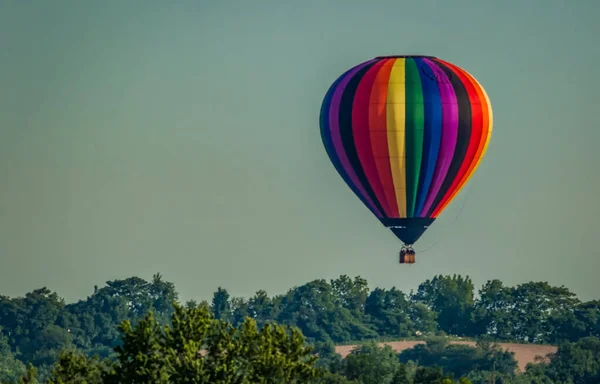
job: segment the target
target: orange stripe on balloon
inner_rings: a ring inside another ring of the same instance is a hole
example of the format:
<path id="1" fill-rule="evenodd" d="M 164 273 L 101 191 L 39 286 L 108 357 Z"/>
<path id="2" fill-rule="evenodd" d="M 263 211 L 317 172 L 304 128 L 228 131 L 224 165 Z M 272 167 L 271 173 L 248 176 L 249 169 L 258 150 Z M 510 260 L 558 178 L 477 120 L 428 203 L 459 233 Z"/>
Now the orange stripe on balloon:
<path id="1" fill-rule="evenodd" d="M 378 73 L 384 64 L 383 61 L 373 65 L 364 75 L 355 91 L 352 109 L 352 129 L 353 139 L 359 160 L 362 168 L 376 198 L 388 216 L 394 213 L 389 207 L 385 193 L 381 183 L 372 148 L 371 142 L 370 119 L 370 113 L 371 96 Z"/>
<path id="2" fill-rule="evenodd" d="M 458 70 L 455 66 L 444 63 L 454 72 L 464 86 L 468 97 L 471 111 L 471 115 L 469 119 L 471 122 L 469 142 L 464 157 L 456 175 L 441 200 L 432 212 L 433 218 L 439 212 L 439 208 L 443 206 L 450 201 L 451 196 L 453 196 L 458 192 L 458 188 L 469 167 L 473 161 L 480 141 L 482 129 L 482 107 L 476 91 L 473 85 L 465 75 Z"/>
<path id="3" fill-rule="evenodd" d="M 388 91 L 388 83 L 395 60 L 390 59 L 384 61 L 383 65 L 377 74 L 370 94 L 369 115 L 369 127 L 372 150 L 378 174 L 391 215 L 388 217 L 398 217 L 398 207 L 390 163 L 389 156 L 387 125 L 387 116 L 386 112 Z"/>
<path id="4" fill-rule="evenodd" d="M 440 214 L 463 188 L 473 174 L 484 155 L 490 135 L 491 131 L 491 107 L 482 87 L 472 76 L 462 69 L 454 65 L 438 59 L 441 62 L 450 67 L 455 71 L 467 88 L 472 107 L 472 121 L 473 123 L 472 134 L 466 158 L 457 176 L 448 192 L 433 212 L 431 216 L 435 219 Z M 475 94 L 471 97 L 472 92 Z M 476 135 L 472 136 L 475 131 Z"/>
<path id="5" fill-rule="evenodd" d="M 477 160 L 473 165 L 465 179 L 462 184 L 466 184 L 471 178 L 474 174 L 480 164 L 486 153 L 490 141 L 493 128 L 493 112 L 490 100 L 485 90 L 477 80 L 473 77 L 469 75 L 483 95 L 482 101 L 485 101 L 487 114 L 488 118 L 488 123 L 484 127 L 484 131 L 488 134 L 486 134 L 482 149 L 480 154 L 476 156 Z M 445 208 L 443 206 L 440 212 Z M 482 139 L 483 142 L 483 136 Z"/>

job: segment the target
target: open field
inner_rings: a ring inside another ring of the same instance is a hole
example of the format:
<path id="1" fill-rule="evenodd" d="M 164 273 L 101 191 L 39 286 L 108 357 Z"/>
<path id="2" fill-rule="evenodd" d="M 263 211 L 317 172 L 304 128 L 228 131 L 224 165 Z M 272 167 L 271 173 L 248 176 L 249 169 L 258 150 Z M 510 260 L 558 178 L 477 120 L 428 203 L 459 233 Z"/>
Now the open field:
<path id="1" fill-rule="evenodd" d="M 498 343 L 503 349 L 515 353 L 515 358 L 521 371 L 524 371 L 526 365 L 529 363 L 535 362 L 536 356 L 545 357 L 547 354 L 556 352 L 557 347 L 550 345 L 524 344 L 511 343 Z M 382 342 L 378 345 L 390 345 L 394 351 L 398 352 L 415 347 L 418 344 L 424 344 L 424 341 L 396 341 L 392 342 Z M 357 345 L 344 345 L 342 346 L 336 346 L 336 352 L 338 353 L 343 357 L 347 356 Z M 459 344 L 475 346 L 475 342 L 469 341 L 451 341 L 450 344 Z"/>

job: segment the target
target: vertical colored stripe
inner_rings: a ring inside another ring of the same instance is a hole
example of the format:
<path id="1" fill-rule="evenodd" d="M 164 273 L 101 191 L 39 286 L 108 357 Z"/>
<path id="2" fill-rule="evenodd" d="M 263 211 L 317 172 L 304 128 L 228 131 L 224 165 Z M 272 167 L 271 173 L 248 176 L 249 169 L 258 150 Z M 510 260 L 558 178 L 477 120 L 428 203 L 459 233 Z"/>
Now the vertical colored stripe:
<path id="1" fill-rule="evenodd" d="M 407 218 L 406 195 L 406 184 L 405 159 L 406 155 L 405 136 L 405 58 L 396 59 L 392 68 L 388 84 L 388 93 L 386 109 L 386 122 L 388 138 L 388 147 L 395 194 L 398 207 L 398 218 Z"/>
<path id="2" fill-rule="evenodd" d="M 419 216 L 426 216 L 432 206 L 450 166 L 455 149 L 458 135 L 458 108 L 456 95 L 448 77 L 436 64 L 429 59 L 422 59 L 429 66 L 438 82 L 442 107 L 442 131 L 440 149 L 436 164 L 430 189 L 428 190 L 427 197 Z"/>
<path id="3" fill-rule="evenodd" d="M 349 187 L 367 208 L 377 217 L 382 217 L 381 212 L 377 210 L 375 206 L 369 203 L 365 198 L 365 194 L 360 192 L 356 185 L 352 181 L 342 166 L 333 144 L 331 136 L 330 121 L 330 111 L 332 99 L 335 91 L 340 83 L 348 74 L 352 70 L 349 70 L 341 76 L 332 84 L 325 97 L 322 105 L 320 118 L 321 128 L 321 134 L 324 146 L 329 157 L 334 167 Z"/>
<path id="4" fill-rule="evenodd" d="M 367 178 L 363 167 L 358 156 L 352 125 L 353 125 L 352 116 L 353 105 L 357 89 L 367 72 L 376 62 L 362 68 L 351 78 L 343 92 L 340 102 L 339 125 L 343 146 L 350 164 L 356 175 L 359 181 L 364 187 L 364 189 L 379 211 L 385 214 L 385 212 L 373 190 L 373 189 Z"/>
<path id="5" fill-rule="evenodd" d="M 359 160 L 369 184 L 372 188 L 375 195 L 388 218 L 392 213 L 389 207 L 385 193 L 380 180 L 371 144 L 371 138 L 369 126 L 369 114 L 371 98 L 371 94 L 377 75 L 384 63 L 382 60 L 369 68 L 359 83 L 355 93 L 352 108 L 352 127 L 354 142 Z"/>
<path id="6" fill-rule="evenodd" d="M 437 159 L 440 148 L 442 132 L 442 106 L 439 87 L 433 72 L 429 66 L 421 59 L 415 60 L 421 76 L 421 81 L 423 97 L 424 111 L 424 132 L 423 155 L 421 167 L 421 174 L 419 180 L 417 203 L 415 209 L 415 216 L 423 217 L 421 213 L 433 177 Z"/>
<path id="7" fill-rule="evenodd" d="M 447 206 L 470 179 L 478 167 L 486 152 L 491 136 L 493 124 L 493 114 L 490 101 L 484 88 L 479 84 L 477 80 L 466 71 L 456 67 L 459 70 L 469 79 L 475 88 L 481 105 L 482 117 L 482 132 L 479 145 L 473 161 L 459 185 L 455 190 L 452 196 L 442 205 L 433 212 L 432 217 L 437 217 Z"/>
<path id="8" fill-rule="evenodd" d="M 350 71 L 343 77 L 333 93 L 329 115 L 329 123 L 330 133 L 333 150 L 338 157 L 340 166 L 350 181 L 355 187 L 360 197 L 365 201 L 367 206 L 375 213 L 377 217 L 383 217 L 382 210 L 378 208 L 365 189 L 365 188 L 360 182 L 355 172 L 351 166 L 343 145 L 340 130 L 340 105 L 343 92 L 351 78 L 359 71 L 374 61 L 368 61 L 357 66 Z"/>
<path id="9" fill-rule="evenodd" d="M 474 77 L 473 79 L 478 86 L 482 93 L 485 100 L 487 106 L 488 124 L 486 125 L 487 129 L 487 134 L 484 145 L 482 149 L 481 153 L 472 171 L 470 176 L 465 180 L 468 181 L 474 172 L 474 170 L 478 168 L 479 164 L 485 155 L 487 151 L 491 137 L 493 129 L 493 112 L 490 100 L 485 90 L 477 80 Z"/>
<path id="10" fill-rule="evenodd" d="M 413 217 L 416 203 L 421 165 L 423 153 L 424 127 L 424 114 L 423 95 L 421 81 L 418 69 L 414 59 L 405 59 L 405 81 L 406 85 L 405 90 L 406 113 L 405 126 L 406 156 L 406 193 L 407 217 Z"/>
<path id="11" fill-rule="evenodd" d="M 369 127 L 371 144 L 374 158 L 379 178 L 386 197 L 387 205 L 391 212 L 388 217 L 398 217 L 398 205 L 396 199 L 389 155 L 386 114 L 386 110 L 388 90 L 388 82 L 395 60 L 387 59 L 377 74 L 370 96 L 369 115 Z"/>
<path id="12" fill-rule="evenodd" d="M 336 170 L 351 189 L 365 205 L 372 212 L 377 215 L 377 211 L 373 210 L 374 206 L 370 205 L 365 199 L 363 194 L 361 194 L 357 187 L 351 180 L 341 164 L 338 154 L 336 152 L 332 141 L 330 125 L 330 111 L 332 104 L 331 104 L 334 93 L 340 83 L 351 71 L 350 69 L 336 80 L 329 89 L 324 98 L 321 109 L 320 117 L 321 135 L 326 152 Z"/>
<path id="13" fill-rule="evenodd" d="M 465 156 L 455 177 L 453 178 L 449 188 L 441 199 L 439 205 L 432 211 L 432 216 L 437 216 L 442 208 L 457 194 L 462 186 L 462 182 L 465 178 L 470 167 L 476 161 L 475 156 L 479 147 L 484 143 L 481 143 L 483 127 L 483 108 L 482 101 L 478 94 L 477 89 L 467 76 L 457 67 L 446 62 L 440 61 L 445 65 L 452 70 L 464 86 L 466 91 L 471 111 L 471 134 L 468 141 L 468 145 Z"/>
<path id="14" fill-rule="evenodd" d="M 448 172 L 432 205 L 427 214 L 430 216 L 440 203 L 450 188 L 457 176 L 465 158 L 469 147 L 472 127 L 472 113 L 471 102 L 465 86 L 458 75 L 449 67 L 434 58 L 437 65 L 445 72 L 455 91 L 458 109 L 458 134 L 455 151 Z"/>

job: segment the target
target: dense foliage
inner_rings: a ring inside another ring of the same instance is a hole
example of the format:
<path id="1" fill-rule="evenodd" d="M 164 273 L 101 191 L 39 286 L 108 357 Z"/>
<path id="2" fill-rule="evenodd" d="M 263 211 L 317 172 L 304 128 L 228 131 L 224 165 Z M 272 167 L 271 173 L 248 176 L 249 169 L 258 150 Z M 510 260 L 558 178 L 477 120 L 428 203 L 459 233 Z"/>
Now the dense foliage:
<path id="1" fill-rule="evenodd" d="M 496 280 L 488 281 L 477 293 L 469 277 L 437 276 L 422 283 L 414 293 L 407 294 L 396 289 L 369 288 L 365 279 L 344 276 L 330 281 L 316 280 L 270 298 L 263 290 L 248 299 L 231 297 L 226 289 L 218 288 L 210 302 L 176 304 L 179 298 L 174 286 L 157 275 L 150 282 L 136 277 L 108 282 L 83 301 L 68 304 L 48 288 L 37 289 L 19 298 L 0 297 L 0 382 L 35 382 L 36 378 L 53 383 L 138 382 L 285 382 L 366 383 L 433 383 L 457 381 L 479 383 L 599 383 L 600 376 L 600 301 L 582 302 L 565 287 L 554 287 L 542 282 L 532 282 L 509 288 Z M 530 365 L 525 374 L 515 375 L 514 355 L 498 348 L 493 341 L 510 341 L 530 343 L 551 343 L 561 346 L 550 361 Z M 427 343 L 398 354 L 388 348 L 379 348 L 369 340 L 423 338 Z M 357 341 L 366 342 L 344 359 L 334 353 L 334 344 L 345 344 Z M 448 344 L 444 334 L 480 340 L 476 347 Z M 203 356 L 195 352 L 200 346 L 207 351 Z M 318 353 L 318 360 L 311 359 L 312 353 Z"/>

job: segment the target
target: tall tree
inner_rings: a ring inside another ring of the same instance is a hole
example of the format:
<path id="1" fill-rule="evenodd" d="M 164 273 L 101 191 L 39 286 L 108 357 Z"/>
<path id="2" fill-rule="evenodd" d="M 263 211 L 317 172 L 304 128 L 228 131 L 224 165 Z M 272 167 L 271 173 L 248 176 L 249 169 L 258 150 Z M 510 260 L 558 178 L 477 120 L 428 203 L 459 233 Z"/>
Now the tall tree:
<path id="1" fill-rule="evenodd" d="M 552 328 L 556 329 L 556 333 L 551 336 L 549 341 L 553 343 L 561 343 L 566 341 L 570 341 L 574 342 L 582 338 L 590 336 L 600 338 L 600 300 L 594 300 L 576 305 L 572 311 L 564 311 L 559 315 L 553 318 L 554 323 Z"/>
<path id="2" fill-rule="evenodd" d="M 16 382 L 26 371 L 25 365 L 15 357 L 7 340 L 0 326 L 0 383 Z"/>
<path id="3" fill-rule="evenodd" d="M 561 338 L 561 330 L 569 329 L 564 325 L 574 321 L 574 313 L 579 303 L 574 294 L 564 287 L 554 287 L 545 282 L 532 282 L 519 285 L 515 287 L 504 287 L 500 281 L 494 280 L 484 285 L 480 291 L 480 298 L 475 309 L 476 328 L 479 332 L 488 334 L 498 339 L 512 340 L 536 343 L 553 341 Z"/>
<path id="4" fill-rule="evenodd" d="M 55 293 L 44 287 L 28 293 L 23 297 L 12 299 L 0 297 L 0 324 L 8 343 L 14 351 L 17 351 L 20 358 L 37 366 L 51 365 L 56 359 L 60 350 L 72 345 L 73 338 L 66 327 L 71 326 L 69 315 L 66 311 L 64 300 Z"/>
<path id="5" fill-rule="evenodd" d="M 374 325 L 379 335 L 384 336 L 404 337 L 413 335 L 415 331 L 415 325 L 411 318 L 411 304 L 404 293 L 394 288 L 388 290 L 377 288 L 371 292 L 366 300 L 364 311 Z"/>
<path id="6" fill-rule="evenodd" d="M 95 358 L 90 358 L 78 352 L 64 350 L 60 355 L 52 370 L 46 383 L 49 384 L 103 384 L 102 376 L 106 371 L 106 366 Z"/>
<path id="7" fill-rule="evenodd" d="M 354 280 L 346 275 L 343 275 L 336 279 L 331 280 L 331 286 L 336 299 L 342 307 L 352 311 L 363 313 L 365 302 L 369 293 L 368 285 L 366 280 L 359 276 L 354 279 Z"/>
<path id="8" fill-rule="evenodd" d="M 220 287 L 218 287 L 217 291 L 214 293 L 212 301 L 211 306 L 212 311 L 216 319 L 230 320 L 232 315 L 231 310 L 231 306 L 230 295 L 227 290 Z"/>
<path id="9" fill-rule="evenodd" d="M 474 285 L 469 277 L 464 278 L 456 275 L 452 276 L 444 276 L 440 275 L 419 285 L 417 292 L 413 297 L 415 301 L 423 303 L 438 314 L 438 320 L 440 329 L 449 334 L 458 335 L 469 335 L 472 331 L 472 319 L 474 304 Z"/>
<path id="10" fill-rule="evenodd" d="M 151 312 L 134 327 L 127 321 L 121 327 L 124 336 L 123 345 L 117 348 L 117 362 L 111 373 L 105 376 L 104 383 L 223 383 L 234 383 L 247 384 L 251 383 L 308 382 L 320 377 L 320 371 L 314 367 L 316 357 L 312 355 L 312 349 L 306 346 L 303 336 L 298 329 L 268 324 L 259 330 L 254 320 L 247 318 L 240 327 L 236 328 L 226 321 L 215 319 L 206 307 L 186 308 L 176 305 L 172 320 L 172 327 L 160 328 Z"/>
<path id="11" fill-rule="evenodd" d="M 326 280 L 316 280 L 290 290 L 281 301 L 281 310 L 276 320 L 283 324 L 298 326 L 306 337 L 312 342 L 317 341 L 327 341 L 340 342 L 361 339 L 373 338 L 377 336 L 376 332 L 364 323 L 362 313 L 341 306 L 331 285 Z"/>
<path id="12" fill-rule="evenodd" d="M 276 318 L 279 312 L 278 302 L 268 297 L 267 293 L 263 290 L 260 290 L 255 293 L 255 295 L 248 300 L 248 312 L 250 317 L 256 320 L 259 325 L 261 325 L 270 320 Z"/>

